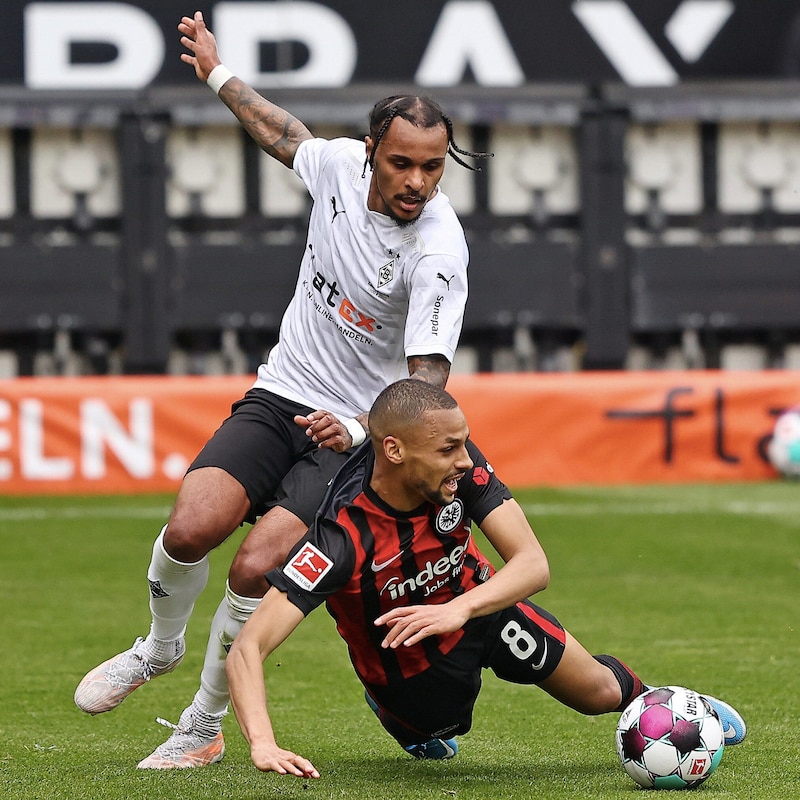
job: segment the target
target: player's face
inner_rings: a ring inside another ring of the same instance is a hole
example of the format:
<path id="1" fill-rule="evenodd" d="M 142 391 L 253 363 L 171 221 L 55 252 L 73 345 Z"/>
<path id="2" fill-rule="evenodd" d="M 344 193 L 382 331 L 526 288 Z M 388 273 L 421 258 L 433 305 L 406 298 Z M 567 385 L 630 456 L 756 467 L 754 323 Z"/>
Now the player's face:
<path id="1" fill-rule="evenodd" d="M 408 491 L 417 493 L 421 502 L 430 501 L 440 506 L 452 503 L 456 495 L 458 482 L 473 465 L 466 448 L 469 431 L 464 415 L 459 408 L 449 410 L 439 410 L 426 413 L 411 437 L 406 439 L 404 457 L 404 477 Z"/>
<path id="2" fill-rule="evenodd" d="M 395 117 L 377 147 L 367 204 L 369 209 L 389 216 L 401 225 L 412 223 L 419 217 L 426 203 L 436 188 L 444 170 L 448 146 L 448 136 L 444 124 L 428 128 L 417 127 L 402 118 Z M 372 147 L 372 139 L 367 137 L 368 152 Z"/>

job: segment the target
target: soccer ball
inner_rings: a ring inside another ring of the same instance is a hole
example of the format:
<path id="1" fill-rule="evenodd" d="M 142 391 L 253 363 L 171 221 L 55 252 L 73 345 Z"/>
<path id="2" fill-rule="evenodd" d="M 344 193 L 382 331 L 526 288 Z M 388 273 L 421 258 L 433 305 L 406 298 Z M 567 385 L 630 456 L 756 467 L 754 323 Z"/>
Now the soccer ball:
<path id="1" fill-rule="evenodd" d="M 715 711 L 705 699 L 696 692 L 683 687 L 667 686 L 650 690 L 634 699 L 622 713 L 616 731 L 616 746 L 618 755 L 625 770 L 634 781 L 644 788 L 669 789 L 693 788 L 706 780 L 720 764 L 724 749 L 724 735 L 722 725 Z"/>
<path id="2" fill-rule="evenodd" d="M 786 411 L 777 418 L 774 427 L 773 435 L 767 446 L 767 451 L 769 459 L 774 468 L 782 475 L 786 477 L 800 477 L 800 405 Z"/>

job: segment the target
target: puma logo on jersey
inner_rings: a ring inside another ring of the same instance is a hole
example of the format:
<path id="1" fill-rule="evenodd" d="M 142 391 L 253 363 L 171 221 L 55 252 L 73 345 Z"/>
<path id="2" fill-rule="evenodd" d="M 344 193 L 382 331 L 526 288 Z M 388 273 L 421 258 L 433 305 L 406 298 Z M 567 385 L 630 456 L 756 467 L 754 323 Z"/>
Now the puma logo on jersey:
<path id="1" fill-rule="evenodd" d="M 337 202 L 335 196 L 331 196 L 330 200 L 333 210 L 333 214 L 331 219 L 331 223 L 333 223 L 338 215 L 346 213 L 346 209 L 337 209 Z"/>
<path id="2" fill-rule="evenodd" d="M 450 283 L 454 276 L 454 274 L 449 277 L 451 278 L 447 278 L 441 273 L 437 273 L 437 278 L 442 280 L 446 285 L 448 290 L 450 289 Z"/>

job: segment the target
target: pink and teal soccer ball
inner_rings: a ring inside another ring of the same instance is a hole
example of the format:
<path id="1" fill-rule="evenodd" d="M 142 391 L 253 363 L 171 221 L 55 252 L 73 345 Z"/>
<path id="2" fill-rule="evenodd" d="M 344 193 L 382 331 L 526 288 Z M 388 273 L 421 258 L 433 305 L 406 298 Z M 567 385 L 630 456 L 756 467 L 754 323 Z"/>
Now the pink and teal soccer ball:
<path id="1" fill-rule="evenodd" d="M 791 478 L 800 478 L 800 405 L 786 411 L 778 417 L 775 423 L 772 437 L 767 446 L 767 453 L 771 464 L 781 475 Z"/>
<path id="2" fill-rule="evenodd" d="M 621 715 L 616 732 L 616 746 L 618 755 L 625 770 L 634 781 L 644 788 L 669 789 L 693 788 L 706 780 L 715 770 L 721 761 L 724 749 L 723 727 L 715 711 L 701 695 L 687 688 L 675 686 L 666 686 L 649 690 L 632 701 Z"/>

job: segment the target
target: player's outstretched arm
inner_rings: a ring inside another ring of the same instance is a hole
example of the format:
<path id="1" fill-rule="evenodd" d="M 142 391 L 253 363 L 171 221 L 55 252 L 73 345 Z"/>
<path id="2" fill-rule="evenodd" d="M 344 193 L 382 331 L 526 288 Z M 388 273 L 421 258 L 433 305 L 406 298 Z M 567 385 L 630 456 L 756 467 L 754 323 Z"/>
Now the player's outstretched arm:
<path id="1" fill-rule="evenodd" d="M 220 98 L 232 111 L 246 131 L 264 151 L 285 165 L 291 168 L 297 147 L 303 141 L 313 137 L 305 125 L 282 108 L 268 101 L 249 86 L 234 76 L 225 81 L 218 93 Z M 180 43 L 190 52 L 181 54 L 181 60 L 193 67 L 198 78 L 206 82 L 214 69 L 221 65 L 215 38 L 206 26 L 202 13 L 198 11 L 191 17 L 183 16 L 177 30 L 181 33 Z"/>
<path id="2" fill-rule="evenodd" d="M 479 527 L 504 562 L 503 566 L 485 583 L 461 596 L 471 595 L 468 601 L 471 617 L 486 615 L 510 606 L 543 590 L 548 586 L 550 578 L 549 564 L 545 553 L 518 502 L 513 497 L 494 509 L 480 522 Z"/>
<path id="3" fill-rule="evenodd" d="M 309 760 L 291 751 L 281 748 L 276 742 L 268 711 L 262 664 L 269 654 L 283 642 L 303 619 L 303 614 L 284 594 L 272 587 L 236 638 L 226 660 L 226 674 L 228 679 L 232 705 L 241 729 L 251 748 L 251 759 L 258 770 L 318 779 L 319 773 Z"/>

